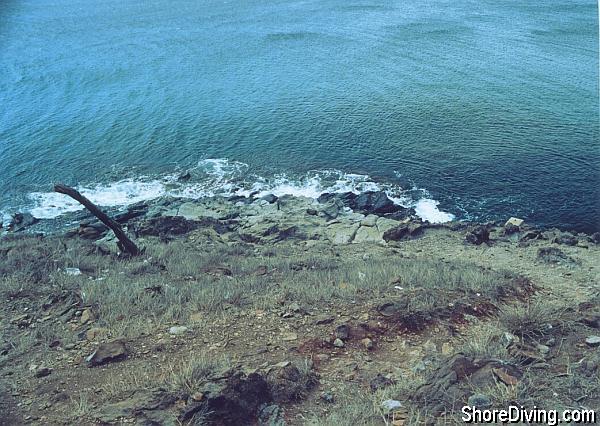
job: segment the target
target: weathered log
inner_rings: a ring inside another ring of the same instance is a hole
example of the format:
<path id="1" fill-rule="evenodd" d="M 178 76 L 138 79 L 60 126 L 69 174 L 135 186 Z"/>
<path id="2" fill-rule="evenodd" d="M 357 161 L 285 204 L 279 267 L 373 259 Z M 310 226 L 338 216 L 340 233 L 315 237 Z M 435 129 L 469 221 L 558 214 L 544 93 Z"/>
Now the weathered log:
<path id="1" fill-rule="evenodd" d="M 133 256 L 140 255 L 142 252 L 133 241 L 129 239 L 119 224 L 107 215 L 92 202 L 76 190 L 63 184 L 54 184 L 54 191 L 68 196 L 76 200 L 86 208 L 103 223 L 113 231 L 118 240 L 117 244 L 120 250 L 124 253 Z"/>

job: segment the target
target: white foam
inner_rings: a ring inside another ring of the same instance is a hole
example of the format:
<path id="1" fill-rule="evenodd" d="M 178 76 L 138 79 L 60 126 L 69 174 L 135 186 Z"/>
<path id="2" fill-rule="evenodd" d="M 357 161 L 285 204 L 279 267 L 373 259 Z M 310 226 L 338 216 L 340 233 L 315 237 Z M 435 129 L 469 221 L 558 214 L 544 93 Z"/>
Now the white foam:
<path id="1" fill-rule="evenodd" d="M 105 185 L 97 185 L 93 187 L 77 187 L 77 190 L 97 205 L 106 207 L 117 206 L 126 206 L 138 202 L 151 199 L 156 198 L 167 193 L 165 183 L 157 180 L 145 181 L 141 181 L 130 179 L 127 179 Z M 53 192 L 46 193 L 42 192 L 35 192 L 28 195 L 35 205 L 29 212 L 35 217 L 42 219 L 51 219 L 68 212 L 72 212 L 84 209 L 78 202 L 65 195 Z"/>
<path id="2" fill-rule="evenodd" d="M 439 202 L 435 200 L 431 199 L 424 198 L 417 201 L 414 207 L 416 213 L 419 217 L 425 221 L 432 223 L 443 223 L 451 221 L 456 217 L 453 214 L 441 211 L 438 208 Z"/>
<path id="3" fill-rule="evenodd" d="M 440 223 L 454 220 L 454 215 L 439 210 L 437 201 L 430 198 L 426 191 L 421 190 L 423 198 L 416 200 L 408 195 L 402 188 L 389 184 L 375 182 L 367 175 L 347 173 L 337 170 L 312 171 L 299 178 L 292 178 L 283 173 L 268 179 L 264 177 L 248 174 L 248 165 L 244 163 L 225 159 L 207 159 L 201 161 L 193 169 L 193 179 L 188 182 L 178 182 L 176 174 L 163 176 L 157 179 L 142 178 L 136 179 L 127 179 L 116 182 L 88 187 L 77 187 L 79 191 L 97 205 L 105 207 L 124 206 L 166 195 L 175 197 L 197 199 L 219 195 L 224 196 L 257 194 L 259 196 L 273 194 L 277 196 L 290 195 L 298 197 L 318 198 L 322 193 L 338 193 L 351 192 L 357 194 L 367 191 L 384 191 L 393 202 L 404 207 L 414 207 L 418 216 L 432 223 Z M 29 211 L 34 216 L 41 219 L 51 219 L 65 213 L 81 210 L 82 206 L 67 196 L 52 192 L 35 192 L 28 195 L 33 204 Z"/>

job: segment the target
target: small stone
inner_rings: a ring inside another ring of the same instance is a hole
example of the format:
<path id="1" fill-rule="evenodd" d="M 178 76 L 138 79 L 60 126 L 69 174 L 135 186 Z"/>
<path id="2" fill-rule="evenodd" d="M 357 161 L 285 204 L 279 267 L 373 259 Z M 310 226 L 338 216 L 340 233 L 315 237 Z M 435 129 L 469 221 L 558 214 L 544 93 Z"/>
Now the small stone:
<path id="1" fill-rule="evenodd" d="M 52 370 L 50 368 L 44 367 L 40 367 L 36 369 L 34 375 L 36 378 L 40 378 L 45 377 L 51 374 Z"/>
<path id="2" fill-rule="evenodd" d="M 317 318 L 315 322 L 316 325 L 322 325 L 329 324 L 333 322 L 335 318 L 332 316 L 326 315 L 322 315 L 318 317 Z"/>
<path id="3" fill-rule="evenodd" d="M 589 346 L 594 347 L 600 346 L 600 336 L 596 336 L 594 335 L 586 338 L 585 341 Z"/>
<path id="4" fill-rule="evenodd" d="M 490 398 L 487 395 L 483 394 L 472 394 L 468 399 L 468 405 L 472 407 L 483 408 L 490 407 L 492 403 Z"/>
<path id="5" fill-rule="evenodd" d="M 550 352 L 550 348 L 547 346 L 542 344 L 538 344 L 537 343 L 536 348 L 541 354 L 547 354 Z"/>
<path id="6" fill-rule="evenodd" d="M 334 346 L 339 348 L 343 348 L 345 345 L 342 339 L 338 338 L 336 338 L 333 343 Z"/>
<path id="7" fill-rule="evenodd" d="M 369 338 L 365 338 L 361 340 L 361 344 L 368 350 L 372 350 L 374 348 L 374 344 L 372 340 Z"/>
<path id="8" fill-rule="evenodd" d="M 181 335 L 185 334 L 188 330 L 188 327 L 184 326 L 173 326 L 169 328 L 169 334 L 174 335 Z"/>
<path id="9" fill-rule="evenodd" d="M 384 414 L 388 415 L 389 414 L 395 411 L 402 409 L 402 403 L 397 400 L 390 399 L 386 400 L 381 403 L 381 407 L 383 410 Z"/>
<path id="10" fill-rule="evenodd" d="M 287 341 L 293 341 L 298 339 L 298 337 L 297 333 L 291 332 L 287 332 L 289 333 L 283 333 L 282 336 L 282 340 Z"/>
<path id="11" fill-rule="evenodd" d="M 197 402 L 202 401 L 204 398 L 204 394 L 201 392 L 196 392 L 191 396 L 192 400 L 196 401 Z"/>
<path id="12" fill-rule="evenodd" d="M 97 340 L 102 337 L 106 337 L 108 334 L 108 329 L 99 327 L 96 327 L 89 329 L 85 334 L 87 340 L 89 341 L 93 341 Z"/>
<path id="13" fill-rule="evenodd" d="M 369 384 L 372 391 L 374 392 L 378 390 L 396 384 L 394 383 L 396 382 L 389 377 L 381 375 L 383 374 L 378 373 L 370 382 Z"/>
<path id="14" fill-rule="evenodd" d="M 72 350 L 76 348 L 76 345 L 73 343 L 68 343 L 64 345 L 64 349 L 67 350 Z"/>
<path id="15" fill-rule="evenodd" d="M 334 333 L 336 337 L 336 338 L 344 340 L 348 339 L 350 335 L 350 329 L 348 325 L 342 324 L 344 325 L 337 326 Z"/>
<path id="16" fill-rule="evenodd" d="M 80 319 L 80 322 L 82 325 L 95 320 L 93 312 L 89 309 L 86 309 L 82 311 Z"/>
<path id="17" fill-rule="evenodd" d="M 320 399 L 328 403 L 334 403 L 335 401 L 334 395 L 330 392 L 324 392 L 320 395 Z"/>

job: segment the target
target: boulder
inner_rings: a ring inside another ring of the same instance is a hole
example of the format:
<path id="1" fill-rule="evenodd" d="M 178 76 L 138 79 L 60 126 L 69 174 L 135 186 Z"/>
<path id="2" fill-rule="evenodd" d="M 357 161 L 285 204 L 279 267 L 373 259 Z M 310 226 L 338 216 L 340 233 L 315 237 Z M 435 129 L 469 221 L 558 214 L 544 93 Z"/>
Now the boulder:
<path id="1" fill-rule="evenodd" d="M 393 241 L 399 241 L 413 239 L 418 237 L 422 235 L 427 226 L 419 222 L 412 222 L 410 223 L 402 224 L 394 228 L 389 229 L 383 233 L 383 238 L 386 242 Z"/>
<path id="2" fill-rule="evenodd" d="M 506 222 L 504 226 L 505 228 L 509 226 L 509 225 L 519 227 L 524 223 L 524 220 L 519 218 L 514 217 L 510 217 Z"/>
<path id="3" fill-rule="evenodd" d="M 20 231 L 38 222 L 40 220 L 36 218 L 30 213 L 26 212 L 15 213 L 12 217 L 12 221 L 7 228 L 10 231 Z"/>
<path id="4" fill-rule="evenodd" d="M 305 371 L 301 371 L 294 363 L 288 362 L 282 362 L 270 368 L 266 375 L 266 379 L 274 402 L 283 403 L 297 401 L 303 398 L 307 393 L 311 389 L 318 383 L 317 376 L 311 370 Z"/>
<path id="5" fill-rule="evenodd" d="M 120 341 L 115 341 L 113 342 L 104 343 L 98 346 L 96 350 L 85 359 L 89 367 L 92 367 L 105 364 L 109 362 L 119 361 L 125 359 L 127 356 L 127 350 L 125 344 Z"/>
<path id="6" fill-rule="evenodd" d="M 341 244 L 348 244 L 353 241 L 357 231 L 359 227 L 359 223 L 337 223 L 328 226 L 325 231 L 326 235 L 331 242 L 336 245 Z"/>
<path id="7" fill-rule="evenodd" d="M 422 386 L 416 389 L 411 399 L 423 409 L 427 409 L 432 415 L 439 415 L 446 411 L 451 411 L 454 407 L 463 405 L 467 402 L 474 389 L 481 389 L 498 386 L 498 379 L 505 384 L 504 380 L 513 382 L 521 379 L 523 372 L 516 366 L 510 363 L 495 359 L 475 359 L 459 353 L 449 358 L 434 371 Z"/>
<path id="8" fill-rule="evenodd" d="M 484 243 L 490 243 L 489 235 L 490 237 L 490 231 L 488 227 L 484 225 L 479 225 L 472 228 L 465 236 L 465 241 L 471 244 L 476 245 L 480 245 Z"/>
<path id="9" fill-rule="evenodd" d="M 573 246 L 577 245 L 579 241 L 578 238 L 570 234 L 565 233 L 553 239 L 552 243 Z"/>
<path id="10" fill-rule="evenodd" d="M 366 226 L 361 226 L 357 231 L 355 236 L 352 242 L 355 243 L 378 243 L 383 242 L 383 234 L 376 227 Z"/>
<path id="11" fill-rule="evenodd" d="M 403 209 L 402 207 L 397 205 L 390 199 L 388 197 L 386 193 L 382 191 L 368 191 L 360 194 L 356 197 L 352 206 L 353 210 L 359 211 L 367 214 L 371 213 L 380 214 L 392 213 Z"/>
<path id="12" fill-rule="evenodd" d="M 265 201 L 269 203 L 270 204 L 277 202 L 278 198 L 278 197 L 273 194 L 269 194 L 262 196 L 260 199 Z"/>

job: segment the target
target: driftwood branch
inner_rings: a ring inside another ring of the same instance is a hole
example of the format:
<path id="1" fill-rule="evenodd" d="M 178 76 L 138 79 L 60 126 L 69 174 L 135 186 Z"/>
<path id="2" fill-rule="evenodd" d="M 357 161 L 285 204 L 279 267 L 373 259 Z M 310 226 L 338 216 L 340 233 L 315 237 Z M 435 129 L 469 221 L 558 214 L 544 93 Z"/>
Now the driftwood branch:
<path id="1" fill-rule="evenodd" d="M 88 199 L 76 190 L 63 184 L 55 184 L 54 191 L 68 196 L 76 200 L 86 208 L 103 223 L 113 231 L 118 240 L 118 245 L 122 252 L 134 256 L 141 254 L 141 252 L 134 242 L 129 239 L 119 224 L 107 215 Z"/>

